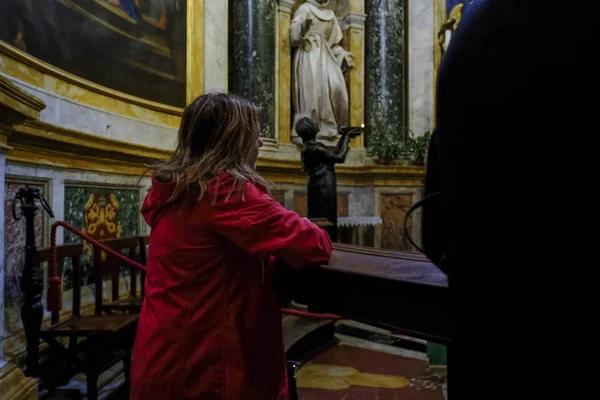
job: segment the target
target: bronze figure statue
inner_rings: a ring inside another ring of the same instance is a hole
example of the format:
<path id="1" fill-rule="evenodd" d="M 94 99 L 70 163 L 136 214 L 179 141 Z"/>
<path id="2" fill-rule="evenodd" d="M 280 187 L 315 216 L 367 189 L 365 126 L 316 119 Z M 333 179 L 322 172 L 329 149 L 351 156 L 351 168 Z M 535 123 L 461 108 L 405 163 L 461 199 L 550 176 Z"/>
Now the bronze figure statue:
<path id="1" fill-rule="evenodd" d="M 335 148 L 331 150 L 316 140 L 319 129 L 319 125 L 305 116 L 296 123 L 296 131 L 304 143 L 304 148 L 301 158 L 303 170 L 309 174 L 309 179 L 307 187 L 308 207 L 308 219 L 325 218 L 334 225 L 330 231 L 330 235 L 333 242 L 337 241 L 336 229 L 337 225 L 337 186 L 335 170 L 335 163 L 344 163 L 348 150 L 348 144 L 350 139 L 358 136 L 363 132 L 363 128 L 349 127 L 339 127 L 338 131 L 341 136 Z"/>

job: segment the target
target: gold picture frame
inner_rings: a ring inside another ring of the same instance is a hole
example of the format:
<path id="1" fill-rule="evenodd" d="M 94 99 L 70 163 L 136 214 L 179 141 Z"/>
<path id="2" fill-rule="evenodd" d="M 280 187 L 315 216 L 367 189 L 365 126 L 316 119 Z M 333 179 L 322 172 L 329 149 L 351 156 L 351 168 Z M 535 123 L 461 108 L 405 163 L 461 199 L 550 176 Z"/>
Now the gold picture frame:
<path id="1" fill-rule="evenodd" d="M 48 76 L 56 80 L 62 81 L 63 85 L 73 85 L 86 91 L 83 102 L 125 115 L 132 116 L 143 114 L 134 110 L 129 113 L 122 110 L 136 106 L 166 115 L 162 118 L 171 116 L 178 118 L 183 114 L 183 107 L 178 107 L 150 100 L 110 88 L 75 75 L 39 59 L 5 42 L 0 41 L 0 58 L 15 60 L 20 71 L 18 78 L 36 86 L 40 86 L 40 82 L 44 80 L 44 76 Z M 187 0 L 186 37 L 186 70 L 185 99 L 186 104 L 204 90 L 203 64 L 204 60 L 203 47 L 204 37 L 204 0 Z M 11 69 L 1 62 L 0 72 L 11 75 Z M 60 0 L 61 4 L 72 0 Z M 81 93 L 76 100 L 82 101 Z M 171 121 L 170 125 L 175 125 L 177 121 Z M 71 90 L 64 90 L 68 95 Z M 89 98 L 89 102 L 85 100 Z"/>

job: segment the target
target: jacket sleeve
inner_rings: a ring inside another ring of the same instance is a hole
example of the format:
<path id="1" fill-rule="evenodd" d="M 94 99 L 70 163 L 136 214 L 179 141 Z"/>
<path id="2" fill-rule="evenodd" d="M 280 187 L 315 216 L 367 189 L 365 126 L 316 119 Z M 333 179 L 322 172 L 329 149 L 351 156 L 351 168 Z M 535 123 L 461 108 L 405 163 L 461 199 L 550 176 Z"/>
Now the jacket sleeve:
<path id="1" fill-rule="evenodd" d="M 224 202 L 219 202 L 213 205 L 213 211 L 212 220 L 217 232 L 249 253 L 259 258 L 264 258 L 271 255 L 280 258 L 292 267 L 302 267 L 327 264 L 330 260 L 332 249 L 332 244 L 328 234 L 323 230 L 309 221 L 298 216 L 295 212 L 287 210 L 265 193 L 252 184 L 246 184 L 246 190 L 245 199 L 232 198 Z"/>

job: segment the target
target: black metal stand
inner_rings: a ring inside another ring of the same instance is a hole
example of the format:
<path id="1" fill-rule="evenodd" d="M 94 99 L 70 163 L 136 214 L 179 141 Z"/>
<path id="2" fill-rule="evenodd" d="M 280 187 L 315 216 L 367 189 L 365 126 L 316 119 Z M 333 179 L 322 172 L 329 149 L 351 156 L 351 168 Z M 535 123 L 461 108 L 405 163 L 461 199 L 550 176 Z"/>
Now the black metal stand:
<path id="1" fill-rule="evenodd" d="M 298 400 L 296 381 L 296 373 L 301 364 L 297 362 L 291 361 L 287 361 L 286 366 L 287 366 L 288 384 L 288 392 L 290 400 Z"/>
<path id="2" fill-rule="evenodd" d="M 13 218 L 18 221 L 23 216 L 26 222 L 26 233 L 25 260 L 20 282 L 21 290 L 23 294 L 23 305 L 21 309 L 21 316 L 26 336 L 27 362 L 26 372 L 28 376 L 39 376 L 39 353 L 40 333 L 43 315 L 43 306 L 41 300 L 41 296 L 43 288 L 43 279 L 41 269 L 36 254 L 34 222 L 35 215 L 38 210 L 37 199 L 52 218 L 55 216 L 38 189 L 26 186 L 17 192 L 13 205 Z M 17 199 L 21 204 L 21 215 L 17 216 L 16 205 Z"/>

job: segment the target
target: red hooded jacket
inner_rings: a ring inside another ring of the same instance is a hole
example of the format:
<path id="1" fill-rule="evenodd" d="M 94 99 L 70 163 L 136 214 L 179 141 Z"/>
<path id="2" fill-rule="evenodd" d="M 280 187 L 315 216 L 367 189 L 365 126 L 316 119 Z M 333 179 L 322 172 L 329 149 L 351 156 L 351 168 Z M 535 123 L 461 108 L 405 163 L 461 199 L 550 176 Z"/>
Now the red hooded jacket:
<path id="1" fill-rule="evenodd" d="M 233 194 L 226 200 L 233 188 L 233 178 L 227 174 L 214 181 L 208 193 L 190 209 L 179 203 L 165 205 L 175 188 L 171 183 L 163 184 L 153 178 L 152 187 L 143 204 L 142 213 L 151 229 L 144 302 L 140 316 L 132 363 L 132 400 L 200 399 L 205 400 L 274 400 L 287 399 L 287 390 L 280 304 L 272 285 L 275 256 L 296 267 L 328 263 L 331 256 L 331 242 L 325 231 L 281 206 L 260 188 L 250 183 L 245 185 L 245 198 Z"/>

